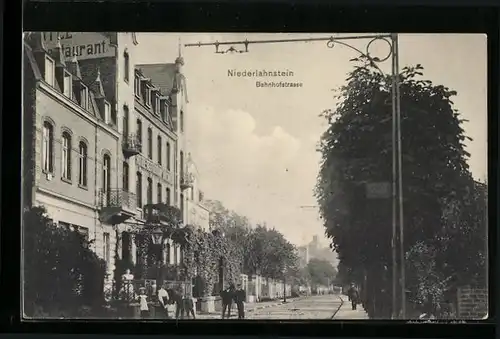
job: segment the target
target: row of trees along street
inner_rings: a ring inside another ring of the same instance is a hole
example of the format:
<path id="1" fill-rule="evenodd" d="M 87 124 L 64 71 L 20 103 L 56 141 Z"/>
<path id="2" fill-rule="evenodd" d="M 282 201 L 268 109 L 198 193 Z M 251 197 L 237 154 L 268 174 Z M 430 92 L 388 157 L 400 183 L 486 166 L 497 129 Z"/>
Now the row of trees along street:
<path id="1" fill-rule="evenodd" d="M 313 261 L 304 269 L 299 268 L 296 249 L 280 232 L 263 224 L 251 225 L 248 219 L 228 210 L 219 201 L 209 201 L 211 229 L 215 229 L 219 232 L 205 232 L 189 225 L 182 227 L 177 209 L 173 207 L 168 208 L 171 213 L 171 223 L 164 231 L 177 243 L 182 245 L 183 258 L 180 265 L 163 265 L 164 280 L 173 279 L 184 281 L 195 281 L 195 297 L 203 297 L 218 294 L 219 264 L 223 266 L 225 284 L 238 281 L 241 273 L 251 276 L 257 274 L 268 279 L 282 280 L 284 277 L 292 286 L 313 284 L 326 285 L 335 278 L 335 269 L 327 262 Z M 97 316 L 105 310 L 106 301 L 103 284 L 106 272 L 106 263 L 95 254 L 91 247 L 93 242 L 77 232 L 55 225 L 47 215 L 44 207 L 34 207 L 24 212 L 24 297 L 25 315 L 30 316 L 80 316 L 90 315 Z M 154 272 L 155 251 L 151 249 L 151 231 L 145 226 L 136 231 L 137 240 L 138 260 L 132 272 L 143 278 L 154 278 L 149 271 Z M 120 259 L 115 250 L 115 279 L 119 280 L 125 269 L 132 267 L 132 263 Z"/>
<path id="2" fill-rule="evenodd" d="M 456 289 L 462 286 L 486 286 L 487 262 L 487 185 L 474 180 L 466 162 L 470 155 L 465 149 L 464 141 L 469 138 L 464 134 L 463 121 L 451 98 L 458 93 L 446 87 L 423 79 L 423 66 L 405 67 L 400 74 L 403 185 L 405 234 L 404 243 L 408 317 L 413 312 L 431 312 L 438 317 L 453 317 L 451 306 L 456 297 Z M 370 200 L 366 198 L 365 184 L 371 182 L 391 182 L 391 79 L 355 59 L 360 64 L 349 74 L 346 85 L 340 88 L 337 107 L 322 113 L 330 124 L 322 137 L 320 148 L 322 161 L 316 189 L 316 194 L 327 235 L 331 238 L 333 249 L 339 253 L 339 276 L 345 283 L 354 282 L 363 287 L 365 307 L 372 318 L 389 318 L 391 313 L 392 288 L 391 225 L 392 206 L 390 199 Z"/>

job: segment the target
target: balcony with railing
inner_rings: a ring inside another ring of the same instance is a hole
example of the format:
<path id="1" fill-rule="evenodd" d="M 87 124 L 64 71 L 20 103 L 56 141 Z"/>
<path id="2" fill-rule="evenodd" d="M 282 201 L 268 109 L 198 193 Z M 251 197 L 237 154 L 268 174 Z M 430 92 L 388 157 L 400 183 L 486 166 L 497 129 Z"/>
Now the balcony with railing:
<path id="1" fill-rule="evenodd" d="M 122 189 L 112 189 L 108 190 L 101 190 L 99 193 L 99 200 L 100 218 L 101 222 L 114 225 L 119 224 L 132 217 L 135 216 L 137 204 L 137 199 L 135 194 Z"/>
<path id="2" fill-rule="evenodd" d="M 181 212 L 177 207 L 168 205 L 164 203 L 158 203 L 154 204 L 148 204 L 144 206 L 143 211 L 143 217 L 148 224 L 166 224 L 175 227 L 179 227 L 182 223 Z"/>
<path id="3" fill-rule="evenodd" d="M 190 173 L 186 172 L 182 173 L 181 172 L 180 181 L 180 186 L 181 190 L 186 190 L 193 187 L 194 179 L 194 175 Z"/>
<path id="4" fill-rule="evenodd" d="M 123 136 L 123 140 L 122 145 L 124 156 L 127 158 L 140 154 L 142 150 L 142 147 L 141 138 L 135 134 L 129 134 Z"/>

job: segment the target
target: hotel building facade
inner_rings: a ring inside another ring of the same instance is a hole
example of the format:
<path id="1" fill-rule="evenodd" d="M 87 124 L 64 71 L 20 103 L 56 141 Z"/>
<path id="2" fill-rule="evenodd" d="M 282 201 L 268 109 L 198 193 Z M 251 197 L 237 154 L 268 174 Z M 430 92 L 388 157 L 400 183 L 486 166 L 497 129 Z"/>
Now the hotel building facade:
<path id="1" fill-rule="evenodd" d="M 187 109 L 186 81 L 182 73 L 183 59 L 179 56 L 174 63 L 161 65 L 168 73 L 154 74 L 156 65 L 136 65 L 134 57 L 138 42 L 134 33 L 99 33 L 47 32 L 27 34 L 24 44 L 23 176 L 23 203 L 25 207 L 43 205 L 55 223 L 83 233 L 93 242 L 94 251 L 106 261 L 108 277 L 112 279 L 116 248 L 119 257 L 128 257 L 134 265 L 138 260 L 131 225 L 144 223 L 142 206 L 147 203 L 163 202 L 177 207 L 182 211 L 185 224 L 188 220 L 186 192 L 193 189 L 194 176 L 190 175 L 185 157 L 186 152 L 184 119 Z M 165 247 L 164 259 L 171 264 L 178 264 L 181 260 L 180 248 L 174 244 Z"/>

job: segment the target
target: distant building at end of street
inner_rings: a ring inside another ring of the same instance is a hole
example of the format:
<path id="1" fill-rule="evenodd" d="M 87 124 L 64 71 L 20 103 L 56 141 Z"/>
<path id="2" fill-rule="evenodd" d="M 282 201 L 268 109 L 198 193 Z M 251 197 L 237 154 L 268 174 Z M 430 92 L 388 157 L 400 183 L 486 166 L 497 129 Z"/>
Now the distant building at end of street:
<path id="1" fill-rule="evenodd" d="M 309 250 L 308 246 L 302 246 L 298 248 L 299 264 L 301 268 L 306 267 L 309 261 Z"/>

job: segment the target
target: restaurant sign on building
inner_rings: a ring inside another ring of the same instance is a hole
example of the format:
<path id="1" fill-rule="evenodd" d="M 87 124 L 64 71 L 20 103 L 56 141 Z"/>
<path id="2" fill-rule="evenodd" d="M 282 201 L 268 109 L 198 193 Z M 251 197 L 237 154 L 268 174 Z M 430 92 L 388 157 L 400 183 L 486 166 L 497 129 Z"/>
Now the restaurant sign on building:
<path id="1" fill-rule="evenodd" d="M 98 32 L 44 32 L 43 34 L 45 46 L 50 50 L 54 49 L 57 45 L 58 37 L 59 37 L 64 56 L 66 60 L 71 60 L 75 53 L 79 60 L 92 59 L 115 56 L 115 48 L 110 43 L 110 38 Z"/>

